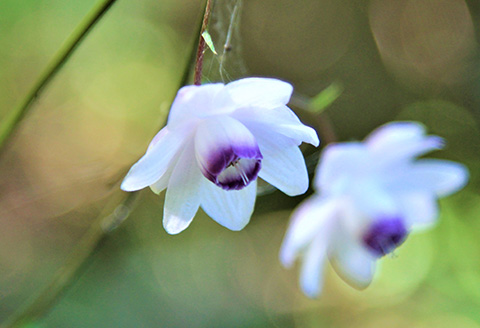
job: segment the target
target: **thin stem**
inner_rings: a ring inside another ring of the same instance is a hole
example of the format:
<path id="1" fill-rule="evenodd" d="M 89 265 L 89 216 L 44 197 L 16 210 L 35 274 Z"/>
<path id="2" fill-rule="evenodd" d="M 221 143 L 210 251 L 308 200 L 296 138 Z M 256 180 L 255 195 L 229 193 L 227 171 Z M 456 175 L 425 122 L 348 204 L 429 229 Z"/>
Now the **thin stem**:
<path id="1" fill-rule="evenodd" d="M 121 204 L 116 206 L 112 213 L 112 205 L 118 202 L 117 197 L 106 206 L 99 217 L 86 232 L 74 249 L 70 254 L 62 267 L 57 271 L 49 284 L 38 294 L 34 295 L 3 323 L 0 326 L 2 328 L 17 328 L 24 327 L 33 321 L 41 317 L 57 300 L 65 291 L 75 277 L 86 263 L 86 259 L 93 253 L 113 229 L 117 227 L 119 222 L 125 220 L 130 213 L 138 196 L 138 191 L 127 195 Z"/>
<path id="2" fill-rule="evenodd" d="M 117 0 L 100 0 L 82 20 L 58 51 L 25 97 L 14 110 L 9 113 L 2 121 L 0 128 L 0 149 L 5 143 L 18 126 L 42 91 L 52 79 L 94 26 L 113 4 Z"/>
<path id="3" fill-rule="evenodd" d="M 324 142 L 324 144 L 328 144 L 338 142 L 338 138 L 335 131 L 333 124 L 327 112 L 323 112 L 316 116 L 315 117 L 316 121 L 320 128 L 320 134 L 322 135 Z"/>
<path id="4" fill-rule="evenodd" d="M 83 269 L 88 263 L 88 257 L 102 246 L 102 241 L 106 240 L 112 231 L 127 219 L 135 205 L 139 192 L 134 192 L 128 194 L 119 205 L 116 206 L 112 213 L 112 205 L 118 202 L 117 197 L 105 207 L 106 210 L 99 216 L 101 219 L 95 221 L 72 251 L 64 265 L 60 268 L 53 278 L 50 284 L 39 293 L 33 296 L 11 316 L 4 322 L 0 324 L 0 328 L 4 328 L 23 327 L 27 324 L 40 317 L 56 302 L 71 285 L 75 278 L 81 274 Z M 195 53 L 195 48 L 192 41 L 192 52 L 187 63 L 180 83 L 180 87 L 185 85 L 192 72 L 191 60 Z"/>
<path id="5" fill-rule="evenodd" d="M 194 76 L 194 85 L 201 85 L 202 76 L 203 62 L 206 44 L 205 40 L 202 35 L 206 31 L 212 10 L 213 0 L 207 0 L 205 10 L 204 16 L 199 38 L 196 59 L 195 63 Z"/>

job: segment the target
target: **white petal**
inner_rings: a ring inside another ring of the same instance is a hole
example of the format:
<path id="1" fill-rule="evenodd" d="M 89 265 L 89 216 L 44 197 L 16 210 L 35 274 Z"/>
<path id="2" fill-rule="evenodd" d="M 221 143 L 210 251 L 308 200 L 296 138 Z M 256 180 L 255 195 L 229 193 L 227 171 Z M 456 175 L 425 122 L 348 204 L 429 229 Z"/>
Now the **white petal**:
<path id="1" fill-rule="evenodd" d="M 240 190 L 224 190 L 207 180 L 204 180 L 201 196 L 202 197 L 201 206 L 206 213 L 214 220 L 221 225 L 231 230 L 237 231 L 243 229 L 248 223 L 253 212 L 256 196 L 256 180 L 251 183 L 246 187 Z"/>
<path id="2" fill-rule="evenodd" d="M 395 216 L 398 212 L 398 207 L 395 194 L 383 186 L 380 179 L 374 175 L 368 178 L 359 178 L 351 182 L 351 185 L 347 192 L 351 197 L 355 208 L 372 217 L 387 216 Z"/>
<path id="3" fill-rule="evenodd" d="M 177 162 L 177 160 L 173 160 L 169 166 L 169 167 L 165 173 L 163 174 L 161 178 L 151 185 L 150 186 L 151 189 L 154 193 L 159 194 L 164 190 L 167 188 L 170 178 Z"/>
<path id="4" fill-rule="evenodd" d="M 365 248 L 352 239 L 352 236 L 344 235 L 341 239 L 337 241 L 336 246 L 332 251 L 330 258 L 333 267 L 339 276 L 345 281 L 355 288 L 362 289 L 366 288 L 372 281 L 375 269 L 376 258 L 369 254 Z"/>
<path id="5" fill-rule="evenodd" d="M 269 78 L 245 78 L 230 83 L 226 85 L 224 92 L 228 93 L 229 97 L 236 103 L 237 107 L 252 107 L 273 108 L 285 105 L 289 102 L 293 89 L 292 85 L 286 82 L 277 79 Z"/>
<path id="6" fill-rule="evenodd" d="M 169 181 L 165 199 L 163 223 L 165 230 L 170 234 L 176 234 L 186 229 L 193 219 L 199 207 L 201 198 L 201 192 L 200 188 L 204 179 L 196 163 L 194 156 L 193 142 L 189 142 L 182 152 L 176 164 Z"/>
<path id="7" fill-rule="evenodd" d="M 230 114 L 248 127 L 254 125 L 261 129 L 267 129 L 284 135 L 297 141 L 297 145 L 303 142 L 309 143 L 315 146 L 319 146 L 319 140 L 316 131 L 312 128 L 305 125 L 301 122 L 291 109 L 286 106 L 282 106 L 270 109 L 252 107 L 243 107 Z"/>
<path id="8" fill-rule="evenodd" d="M 283 192 L 290 196 L 294 196 L 302 194 L 307 191 L 309 184 L 308 175 L 304 158 L 295 141 L 286 137 L 271 131 L 264 131 L 252 129 L 253 134 L 257 140 L 260 150 L 263 156 L 262 167 L 259 173 L 259 177 L 263 179 Z"/>
<path id="9" fill-rule="evenodd" d="M 438 205 L 434 195 L 432 193 L 418 192 L 410 192 L 408 193 L 404 193 L 397 196 L 406 225 L 410 230 L 411 228 L 418 229 L 425 229 L 430 227 L 435 224 L 438 217 Z"/>
<path id="10" fill-rule="evenodd" d="M 388 150 L 392 144 L 402 144 L 411 142 L 415 142 L 424 137 L 425 133 L 425 128 L 422 124 L 415 122 L 392 122 L 382 126 L 373 131 L 365 140 L 365 141 L 370 149 L 379 151 L 384 150 Z"/>
<path id="11" fill-rule="evenodd" d="M 323 198 L 313 197 L 303 202 L 293 213 L 291 221 L 280 250 L 280 262 L 286 267 L 291 267 L 297 257 L 313 240 L 317 236 L 321 236 L 322 239 L 328 239 L 329 234 L 337 212 L 337 204 L 335 200 L 330 200 Z"/>
<path id="12" fill-rule="evenodd" d="M 416 187 L 420 189 L 431 191 L 440 197 L 449 195 L 459 190 L 464 187 L 468 180 L 468 171 L 464 165 L 454 162 L 442 160 L 426 159 L 415 162 L 412 166 L 412 170 L 408 173 L 412 187 Z"/>
<path id="13" fill-rule="evenodd" d="M 207 84 L 199 86 L 193 85 L 184 87 L 179 90 L 175 99 L 172 105 L 168 119 L 168 125 L 172 127 L 185 122 L 194 118 L 203 117 L 214 114 L 220 109 L 215 104 L 216 97 L 225 86 L 221 83 L 217 83 L 215 84 Z"/>
<path id="14" fill-rule="evenodd" d="M 122 182 L 121 189 L 127 191 L 133 191 L 141 189 L 153 184 L 163 176 L 169 167 L 182 146 L 188 137 L 184 132 L 184 130 L 172 131 L 165 127 L 159 132 L 160 138 L 156 137 L 154 139 L 146 154 L 136 163 L 132 167 Z"/>
<path id="15" fill-rule="evenodd" d="M 442 148 L 444 143 L 442 138 L 435 136 L 425 136 L 425 129 L 422 124 L 411 122 L 395 122 L 383 126 L 374 131 L 366 140 L 369 151 L 381 161 L 388 164 L 403 160 L 407 160 L 434 150 Z"/>
<path id="16" fill-rule="evenodd" d="M 372 168 L 370 157 L 364 145 L 359 142 L 344 142 L 346 143 L 332 144 L 328 145 L 324 150 L 316 170 L 315 179 L 315 187 L 323 192 L 332 193 L 337 193 L 342 192 L 348 185 L 352 183 L 356 176 L 360 176 L 364 177 L 371 174 Z"/>
<path id="17" fill-rule="evenodd" d="M 318 235 L 313 241 L 306 251 L 300 275 L 300 282 L 301 288 L 306 295 L 311 298 L 315 298 L 319 296 L 322 290 L 323 284 L 323 276 L 325 261 L 327 257 L 327 238 L 323 238 Z"/>

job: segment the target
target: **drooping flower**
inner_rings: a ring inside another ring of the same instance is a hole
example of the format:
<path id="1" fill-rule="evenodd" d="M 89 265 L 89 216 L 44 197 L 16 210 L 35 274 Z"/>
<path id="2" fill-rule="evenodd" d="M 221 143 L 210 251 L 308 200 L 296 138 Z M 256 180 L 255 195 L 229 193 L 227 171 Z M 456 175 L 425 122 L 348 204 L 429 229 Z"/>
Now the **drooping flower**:
<path id="1" fill-rule="evenodd" d="M 300 205 L 295 211 L 281 248 L 280 259 L 284 267 L 291 267 L 297 257 L 302 256 L 303 262 L 300 271 L 300 284 L 303 291 L 308 297 L 316 297 L 321 293 L 324 267 L 327 258 L 341 278 L 356 288 L 365 288 L 370 284 L 375 270 L 376 260 L 392 252 L 405 241 L 408 235 L 416 229 L 428 227 L 435 223 L 438 215 L 437 198 L 449 195 L 461 189 L 468 181 L 468 170 L 462 165 L 451 161 L 431 159 L 416 159 L 416 157 L 443 147 L 443 140 L 436 136 L 427 136 L 422 125 L 411 122 L 393 122 L 377 129 L 363 142 L 350 142 L 334 144 L 327 146 L 318 165 L 314 182 L 317 193 Z"/>
<path id="2" fill-rule="evenodd" d="M 135 191 L 149 186 L 156 194 L 166 189 L 163 223 L 167 233 L 176 234 L 187 228 L 200 206 L 211 217 L 220 224 L 232 230 L 240 230 L 248 223 L 253 210 L 256 196 L 257 176 L 291 196 L 302 194 L 308 189 L 308 177 L 303 156 L 298 147 L 303 141 L 317 146 L 319 141 L 315 130 L 302 124 L 294 113 L 286 106 L 294 89 L 289 83 L 269 78 L 245 78 L 225 85 L 220 83 L 197 86 L 187 86 L 180 89 L 172 105 L 166 126 L 154 137 L 145 154 L 129 171 L 121 186 L 124 191 Z"/>

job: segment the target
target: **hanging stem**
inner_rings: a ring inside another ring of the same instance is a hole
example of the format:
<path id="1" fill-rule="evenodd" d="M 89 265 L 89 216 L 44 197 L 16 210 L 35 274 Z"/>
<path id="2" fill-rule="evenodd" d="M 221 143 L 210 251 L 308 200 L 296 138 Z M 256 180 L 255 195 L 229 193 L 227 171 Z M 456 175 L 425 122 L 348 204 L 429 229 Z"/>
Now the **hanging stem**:
<path id="1" fill-rule="evenodd" d="M 43 90 L 52 79 L 94 26 L 113 4 L 117 0 L 100 0 L 82 20 L 58 51 L 25 97 L 14 110 L 10 112 L 0 125 L 0 149 L 18 126 L 33 104 Z"/>
<path id="2" fill-rule="evenodd" d="M 206 31 L 212 10 L 213 0 L 207 0 L 206 6 L 199 38 L 197 51 L 195 64 L 194 75 L 194 85 L 201 85 L 202 76 L 203 62 L 206 44 L 205 40 L 202 35 Z"/>
<path id="3" fill-rule="evenodd" d="M 106 206 L 99 217 L 88 230 L 71 253 L 64 265 L 58 271 L 53 278 L 49 285 L 31 298 L 4 322 L 0 324 L 0 328 L 4 328 L 23 327 L 37 318 L 41 317 L 63 294 L 71 285 L 82 272 L 82 268 L 88 265 L 88 260 L 93 252 L 101 247 L 101 242 L 109 237 L 109 233 L 128 217 L 134 207 L 139 192 L 134 192 L 128 194 L 112 213 L 112 205 L 119 201 L 116 197 Z M 190 64 L 195 54 L 195 49 L 192 43 L 192 53 L 186 64 L 182 79 L 180 83 L 180 87 L 185 85 L 192 72 L 192 67 Z"/>

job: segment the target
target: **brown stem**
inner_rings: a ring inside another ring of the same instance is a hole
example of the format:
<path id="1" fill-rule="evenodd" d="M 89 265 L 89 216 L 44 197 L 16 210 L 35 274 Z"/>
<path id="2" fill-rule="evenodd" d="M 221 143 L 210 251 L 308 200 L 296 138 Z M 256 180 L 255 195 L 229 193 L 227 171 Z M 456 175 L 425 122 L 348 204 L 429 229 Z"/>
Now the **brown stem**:
<path id="1" fill-rule="evenodd" d="M 213 1 L 211 0 L 207 0 L 206 6 L 201 29 L 199 39 L 196 58 L 195 64 L 194 75 L 194 85 L 201 85 L 202 76 L 203 62 L 204 55 L 206 42 L 202 35 L 206 31 L 210 17 Z"/>
<path id="2" fill-rule="evenodd" d="M 321 114 L 316 116 L 316 120 L 318 125 L 320 128 L 320 134 L 321 134 L 323 138 L 324 144 L 328 144 L 338 142 L 338 139 L 333 126 L 332 122 L 330 118 L 326 112 L 322 112 Z"/>

